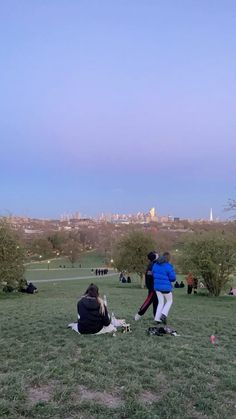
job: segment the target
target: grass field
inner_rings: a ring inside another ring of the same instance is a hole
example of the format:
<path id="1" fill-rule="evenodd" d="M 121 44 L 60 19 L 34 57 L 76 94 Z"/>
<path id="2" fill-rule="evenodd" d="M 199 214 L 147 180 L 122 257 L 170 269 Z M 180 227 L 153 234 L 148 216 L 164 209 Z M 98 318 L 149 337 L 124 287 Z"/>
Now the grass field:
<path id="1" fill-rule="evenodd" d="M 53 279 L 57 280 L 65 278 L 70 279 L 70 278 L 74 279 L 83 277 L 88 279 L 91 278 L 95 278 L 94 272 L 96 268 L 102 267 L 106 266 L 103 258 L 94 252 L 88 252 L 80 256 L 80 261 L 75 264 L 73 269 L 70 262 L 66 259 L 51 259 L 48 267 L 47 259 L 46 261 L 28 263 L 26 266 L 27 269 L 25 275 L 26 279 L 33 282 L 37 283 L 42 280 L 44 281 Z M 115 272 L 114 270 L 110 268 L 109 273 Z M 94 270 L 92 273 L 92 269 Z"/>
<path id="2" fill-rule="evenodd" d="M 96 253 L 96 251 L 89 251 L 81 255 L 79 261 L 74 264 L 74 269 L 76 268 L 80 268 L 80 264 L 83 269 L 94 268 L 98 268 L 104 266 L 105 262 L 103 258 L 103 257 Z M 50 270 L 57 269 L 61 266 L 65 265 L 67 269 L 71 269 L 71 262 L 66 258 L 55 258 L 50 260 L 49 268 Z M 26 264 L 27 268 L 27 270 L 44 269 L 48 270 L 48 265 L 47 260 L 44 260 L 40 261 L 36 261 L 29 263 Z"/>
<path id="3" fill-rule="evenodd" d="M 217 298 L 197 295 L 187 296 L 186 289 L 178 289 L 174 291 L 174 302 L 170 314 L 169 323 L 180 333 L 179 337 L 163 336 L 165 337 L 147 336 L 145 330 L 152 325 L 151 309 L 138 323 L 132 320 L 134 314 L 146 295 L 146 291 L 140 289 L 136 283 L 120 285 L 116 275 L 109 277 L 99 278 L 96 282 L 100 287 L 101 295 L 106 294 L 110 311 L 114 311 L 117 317 L 124 317 L 131 322 L 132 333 L 128 334 L 117 333 L 115 337 L 109 335 L 99 336 L 81 336 L 66 328 L 67 323 L 76 319 L 76 301 L 90 281 L 85 279 L 37 284 L 40 292 L 36 295 L 15 294 L 10 296 L 0 296 L 0 418 L 138 418 L 236 418 L 235 329 L 235 316 L 236 298 L 224 296 Z M 211 334 L 216 334 L 218 344 L 212 345 L 208 339 Z M 51 271 L 51 275 L 58 279 L 58 271 Z M 42 271 L 41 276 L 45 277 L 46 271 Z"/>

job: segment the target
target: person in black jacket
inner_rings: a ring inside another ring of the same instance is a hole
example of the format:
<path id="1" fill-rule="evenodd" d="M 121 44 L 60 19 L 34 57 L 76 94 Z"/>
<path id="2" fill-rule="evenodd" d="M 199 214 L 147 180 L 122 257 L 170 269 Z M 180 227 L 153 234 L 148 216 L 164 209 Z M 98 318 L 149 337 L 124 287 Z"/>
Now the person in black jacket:
<path id="1" fill-rule="evenodd" d="M 77 304 L 78 322 L 78 332 L 82 334 L 98 334 L 114 332 L 117 330 L 111 323 L 110 318 L 108 314 L 107 308 L 103 301 L 99 296 L 99 292 L 98 287 L 94 284 L 90 284 L 85 293 L 82 297 Z"/>
<path id="2" fill-rule="evenodd" d="M 37 287 L 36 287 L 31 283 L 33 282 L 29 282 L 29 284 L 26 280 L 21 287 L 19 291 L 23 293 L 34 294 L 38 292 Z"/>
<path id="3" fill-rule="evenodd" d="M 153 283 L 152 268 L 153 264 L 157 258 L 158 254 L 154 252 L 150 252 L 147 256 L 149 260 L 149 262 L 145 275 L 145 283 L 148 290 L 148 294 L 144 302 L 139 309 L 138 313 L 135 314 L 134 318 L 136 321 L 140 319 L 142 315 L 144 315 L 147 310 L 152 303 L 153 307 L 153 316 L 155 317 L 156 312 L 158 304 L 158 299 L 153 287 Z"/>

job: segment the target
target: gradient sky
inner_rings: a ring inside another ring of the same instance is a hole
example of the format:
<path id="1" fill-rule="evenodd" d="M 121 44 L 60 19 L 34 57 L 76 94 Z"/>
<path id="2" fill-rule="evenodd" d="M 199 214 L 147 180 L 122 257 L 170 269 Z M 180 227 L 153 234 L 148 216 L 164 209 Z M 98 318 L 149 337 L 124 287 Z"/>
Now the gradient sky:
<path id="1" fill-rule="evenodd" d="M 215 215 L 225 218 L 224 208 L 228 198 L 235 198 L 236 176 L 236 0 L 231 0 L 50 0 L 8 0 L 0 4 L 0 140 L 1 144 L 0 163 L 0 212 L 39 217 L 56 217 L 65 212 L 79 211 L 88 215 L 95 215 L 100 212 L 130 212 L 145 211 L 154 205 L 160 214 L 170 214 L 183 217 L 208 217 L 211 206 Z"/>

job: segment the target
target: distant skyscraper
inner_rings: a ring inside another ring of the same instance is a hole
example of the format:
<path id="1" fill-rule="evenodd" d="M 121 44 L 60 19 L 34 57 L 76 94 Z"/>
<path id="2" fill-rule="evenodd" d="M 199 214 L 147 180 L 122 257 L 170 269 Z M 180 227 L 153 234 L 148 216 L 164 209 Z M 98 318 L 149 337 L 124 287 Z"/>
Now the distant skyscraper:
<path id="1" fill-rule="evenodd" d="M 210 220 L 212 223 L 213 219 L 213 212 L 211 207 L 210 212 Z"/>
<path id="2" fill-rule="evenodd" d="M 150 209 L 148 213 L 147 219 L 150 221 L 148 222 L 152 221 L 156 222 L 158 221 L 158 217 L 157 217 L 155 208 L 154 207 Z"/>
<path id="3" fill-rule="evenodd" d="M 151 218 L 154 218 L 156 214 L 155 213 L 155 208 L 154 207 L 150 209 L 149 212 Z"/>

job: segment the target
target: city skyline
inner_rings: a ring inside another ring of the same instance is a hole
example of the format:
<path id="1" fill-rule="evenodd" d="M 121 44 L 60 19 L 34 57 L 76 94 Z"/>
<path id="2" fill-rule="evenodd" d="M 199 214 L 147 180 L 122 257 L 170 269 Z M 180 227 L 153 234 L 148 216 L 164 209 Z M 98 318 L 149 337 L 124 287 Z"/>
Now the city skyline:
<path id="1" fill-rule="evenodd" d="M 209 214 L 204 217 L 199 217 L 195 218 L 191 217 L 182 217 L 177 214 L 170 213 L 166 214 L 162 214 L 158 212 L 155 207 L 151 207 L 148 211 L 147 207 L 145 211 L 137 211 L 132 213 L 128 212 L 103 212 L 92 215 L 93 214 L 84 214 L 79 211 L 78 210 L 74 212 L 68 211 L 61 214 L 55 217 L 35 217 L 28 214 L 14 214 L 9 212 L 5 214 L 0 214 L 0 217 L 18 218 L 46 220 L 51 220 L 55 219 L 63 221 L 68 221 L 73 219 L 82 220 L 84 219 L 111 221 L 126 219 L 126 220 L 131 219 L 160 222 L 169 221 L 187 220 L 191 222 L 192 221 L 207 221 L 211 222 L 214 221 L 221 222 L 233 220 L 232 216 L 222 218 L 224 217 L 215 216 L 211 207 L 209 210 Z"/>
<path id="2" fill-rule="evenodd" d="M 1 4 L 0 25 L 0 81 L 1 85 L 0 116 L 1 153 L 0 158 L 1 198 L 0 213 L 27 214 L 34 217 L 56 217 L 68 210 L 94 216 L 102 211 L 112 213 L 145 211 L 150 205 L 156 207 L 161 214 L 171 214 L 184 218 L 208 218 L 211 206 L 216 217 L 228 218 L 230 214 L 223 212 L 228 200 L 235 197 L 235 176 L 236 134 L 234 110 L 236 106 L 236 57 L 234 53 L 236 38 L 236 1 L 177 2 L 171 0 L 167 3 L 136 0 L 113 2 L 85 2 L 53 0 L 48 3 L 12 0 Z"/>

